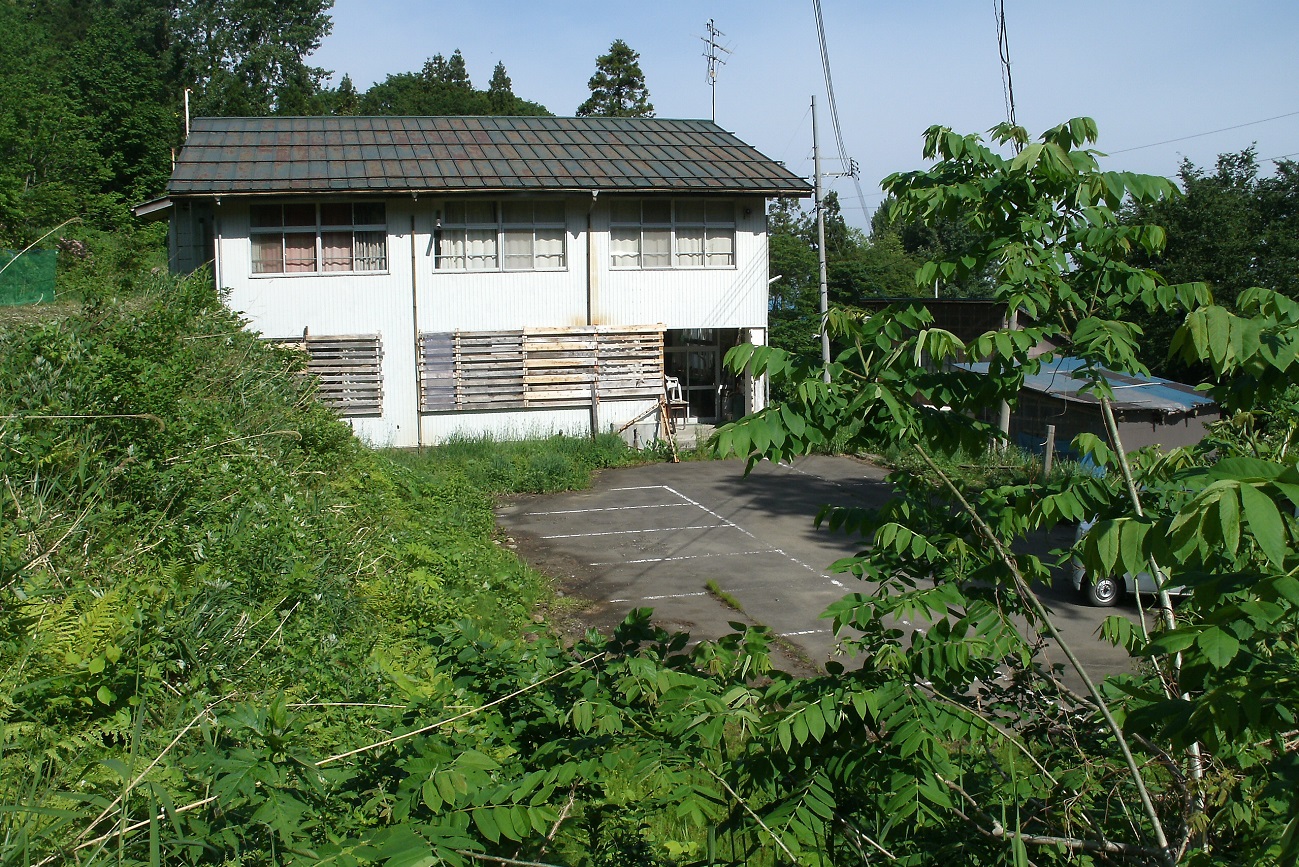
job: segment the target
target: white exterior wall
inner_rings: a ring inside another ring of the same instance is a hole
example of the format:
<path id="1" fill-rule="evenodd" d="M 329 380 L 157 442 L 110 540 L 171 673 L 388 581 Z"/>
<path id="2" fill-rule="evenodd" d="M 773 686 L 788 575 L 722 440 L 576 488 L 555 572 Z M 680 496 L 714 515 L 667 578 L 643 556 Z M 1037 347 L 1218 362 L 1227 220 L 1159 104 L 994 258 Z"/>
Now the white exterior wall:
<path id="1" fill-rule="evenodd" d="M 408 196 L 386 199 L 388 271 L 382 274 L 252 275 L 247 199 L 227 197 L 216 208 L 217 285 L 229 291 L 228 304 L 247 318 L 250 327 L 268 337 L 300 337 L 305 329 L 317 336 L 379 334 L 383 351 L 383 417 L 348 419 L 359 436 L 372 445 L 406 447 L 433 443 L 451 436 L 485 433 L 501 437 L 590 432 L 591 412 L 586 408 L 418 414 L 416 320 L 419 332 L 486 331 L 542 327 L 663 324 L 666 328 L 750 328 L 766 334 L 768 273 L 764 198 L 738 198 L 734 268 L 615 270 L 610 267 L 607 199 L 574 194 L 567 200 L 566 269 L 558 271 L 453 273 L 433 271 L 433 214 L 439 197 L 424 195 L 417 200 Z M 596 410 L 600 431 L 616 429 L 653 405 L 642 401 L 605 401 Z"/>
<path id="2" fill-rule="evenodd" d="M 219 284 L 229 290 L 228 305 L 248 318 L 250 327 L 268 337 L 301 337 L 305 328 L 315 335 L 379 334 L 383 347 L 383 416 L 348 419 L 361 439 L 375 446 L 413 446 L 417 444 L 416 362 L 411 313 L 412 289 L 410 220 L 413 202 L 408 198 L 386 202 L 388 273 L 381 274 L 252 275 L 247 201 L 226 198 L 217 208 Z"/>
<path id="3" fill-rule="evenodd" d="M 765 229 L 765 200 L 759 197 L 737 200 L 735 268 L 713 268 L 613 269 L 610 265 L 608 206 L 599 208 L 596 213 L 594 244 L 600 279 L 595 293 L 598 324 L 662 323 L 669 329 L 692 328 L 729 328 L 766 327 L 768 299 L 768 256 Z"/>

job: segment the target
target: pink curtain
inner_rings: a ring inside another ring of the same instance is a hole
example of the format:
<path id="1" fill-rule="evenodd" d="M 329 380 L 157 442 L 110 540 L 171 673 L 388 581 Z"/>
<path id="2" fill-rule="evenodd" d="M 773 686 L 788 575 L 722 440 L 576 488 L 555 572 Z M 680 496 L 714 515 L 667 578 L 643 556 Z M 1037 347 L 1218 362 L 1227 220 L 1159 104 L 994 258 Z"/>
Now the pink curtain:
<path id="1" fill-rule="evenodd" d="M 312 233 L 286 233 L 284 237 L 285 259 L 285 273 L 294 273 L 313 272 L 318 270 L 316 260 L 316 234 Z"/>

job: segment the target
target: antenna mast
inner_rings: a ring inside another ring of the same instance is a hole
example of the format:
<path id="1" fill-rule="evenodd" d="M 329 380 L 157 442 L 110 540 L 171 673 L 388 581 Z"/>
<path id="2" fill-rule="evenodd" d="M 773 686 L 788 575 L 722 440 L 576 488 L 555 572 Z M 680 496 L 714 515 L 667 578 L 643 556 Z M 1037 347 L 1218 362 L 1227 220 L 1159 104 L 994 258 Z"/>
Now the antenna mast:
<path id="1" fill-rule="evenodd" d="M 708 35 L 700 38 L 706 43 L 707 49 L 703 56 L 708 60 L 707 80 L 712 92 L 712 120 L 716 122 L 716 83 L 718 66 L 725 65 L 725 61 L 717 54 L 718 50 L 726 55 L 732 52 L 717 42 L 718 38 L 726 35 L 716 28 L 714 19 L 709 19 L 706 25 Z"/>

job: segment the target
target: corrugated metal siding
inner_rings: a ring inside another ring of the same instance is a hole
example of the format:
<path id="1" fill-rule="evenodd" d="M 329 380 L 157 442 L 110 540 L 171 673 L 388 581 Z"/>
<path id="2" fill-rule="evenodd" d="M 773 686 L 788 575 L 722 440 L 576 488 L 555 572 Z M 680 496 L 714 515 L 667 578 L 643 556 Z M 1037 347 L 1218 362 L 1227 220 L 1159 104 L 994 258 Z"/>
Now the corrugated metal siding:
<path id="1" fill-rule="evenodd" d="M 498 439 L 520 439 L 532 437 L 545 437 L 560 433 L 576 436 L 589 434 L 591 417 L 588 409 L 552 409 L 477 413 L 459 412 L 425 415 L 422 419 L 424 443 L 435 444 L 454 437 L 467 436 L 471 437 L 488 436 Z"/>
<path id="2" fill-rule="evenodd" d="M 409 231 L 412 201 L 408 198 L 388 200 L 386 211 L 388 227 L 388 273 L 359 275 L 347 273 L 296 276 L 252 277 L 247 203 L 228 200 L 217 207 L 222 287 L 229 289 L 229 306 L 249 318 L 251 327 L 268 337 L 283 338 L 301 337 L 305 328 L 315 336 L 378 334 L 383 342 L 384 411 L 381 418 L 351 419 L 354 430 L 368 442 L 377 445 L 416 446 L 416 408 L 417 369 L 411 313 L 411 239 Z"/>
<path id="3" fill-rule="evenodd" d="M 383 417 L 352 420 L 354 428 L 368 443 L 410 447 L 417 443 L 418 368 L 412 312 L 412 280 L 417 289 L 419 333 L 579 327 L 587 324 L 588 276 L 592 276 L 594 325 L 641 326 L 661 323 L 668 328 L 766 328 L 767 264 L 763 200 L 758 196 L 741 202 L 736 233 L 737 269 L 613 271 L 609 262 L 607 202 L 599 201 L 592 211 L 590 197 L 572 197 L 567 208 L 567 269 L 559 272 L 434 273 L 432 235 L 435 198 L 401 196 L 387 199 L 388 271 L 384 274 L 339 274 L 294 276 L 252 277 L 246 200 L 228 200 L 217 209 L 221 262 L 220 281 L 229 290 L 229 305 L 249 318 L 251 327 L 270 337 L 299 338 L 306 328 L 311 335 L 378 334 L 383 340 Z M 458 412 L 456 423 L 424 421 L 429 438 L 477 428 L 465 419 L 482 418 L 482 431 L 509 432 L 589 429 L 589 414 L 579 410 L 537 410 L 538 415 Z M 588 275 L 587 212 L 595 225 L 594 274 Z M 600 417 L 621 418 L 627 401 L 602 402 Z M 415 217 L 414 270 L 412 274 L 411 217 Z"/>
<path id="4" fill-rule="evenodd" d="M 628 324 L 646 322 L 663 322 L 668 329 L 766 327 L 768 262 L 765 228 L 765 199 L 742 199 L 736 230 L 736 269 L 716 269 L 613 270 L 610 265 L 608 208 L 597 211 L 595 253 L 600 272 L 597 316 L 601 324 Z M 751 213 L 743 215 L 746 205 Z"/>
<path id="5" fill-rule="evenodd" d="M 584 200 L 570 199 L 565 209 L 567 226 L 566 248 L 567 268 L 563 271 L 511 272 L 454 272 L 434 270 L 432 235 L 434 227 L 432 214 L 444 199 L 421 197 L 417 231 L 422 234 L 418 244 L 420 285 L 420 330 L 428 332 L 485 331 L 543 326 L 580 326 L 586 324 L 586 214 L 590 200 L 588 195 Z"/>

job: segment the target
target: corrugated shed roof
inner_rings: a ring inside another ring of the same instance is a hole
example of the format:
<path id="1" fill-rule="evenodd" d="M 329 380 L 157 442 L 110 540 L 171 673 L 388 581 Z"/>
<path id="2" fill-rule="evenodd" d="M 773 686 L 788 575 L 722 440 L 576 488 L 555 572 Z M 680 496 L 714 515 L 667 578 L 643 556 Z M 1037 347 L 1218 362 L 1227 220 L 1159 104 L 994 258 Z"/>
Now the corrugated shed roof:
<path id="1" fill-rule="evenodd" d="M 1102 371 L 1114 393 L 1116 410 L 1141 410 L 1158 412 L 1164 415 L 1195 415 L 1216 406 L 1212 399 L 1188 385 L 1152 376 L 1140 377 L 1109 371 Z M 1074 378 L 1073 373 L 1085 365 L 1081 359 L 1070 357 L 1059 357 L 1043 364 L 1038 372 L 1025 377 L 1025 388 L 1074 403 L 1098 405 L 1099 401 L 1091 393 L 1080 393 L 1079 389 L 1086 385 L 1086 381 Z M 959 366 L 977 372 L 987 372 L 987 363 L 972 363 Z"/>
<path id="2" fill-rule="evenodd" d="M 167 191 L 172 195 L 194 195 L 344 192 L 498 192 L 522 190 L 590 190 L 640 192 L 697 191 L 778 195 L 810 195 L 811 185 L 711 121 L 644 118 L 470 117 L 280 117 L 196 119 L 177 160 Z"/>

